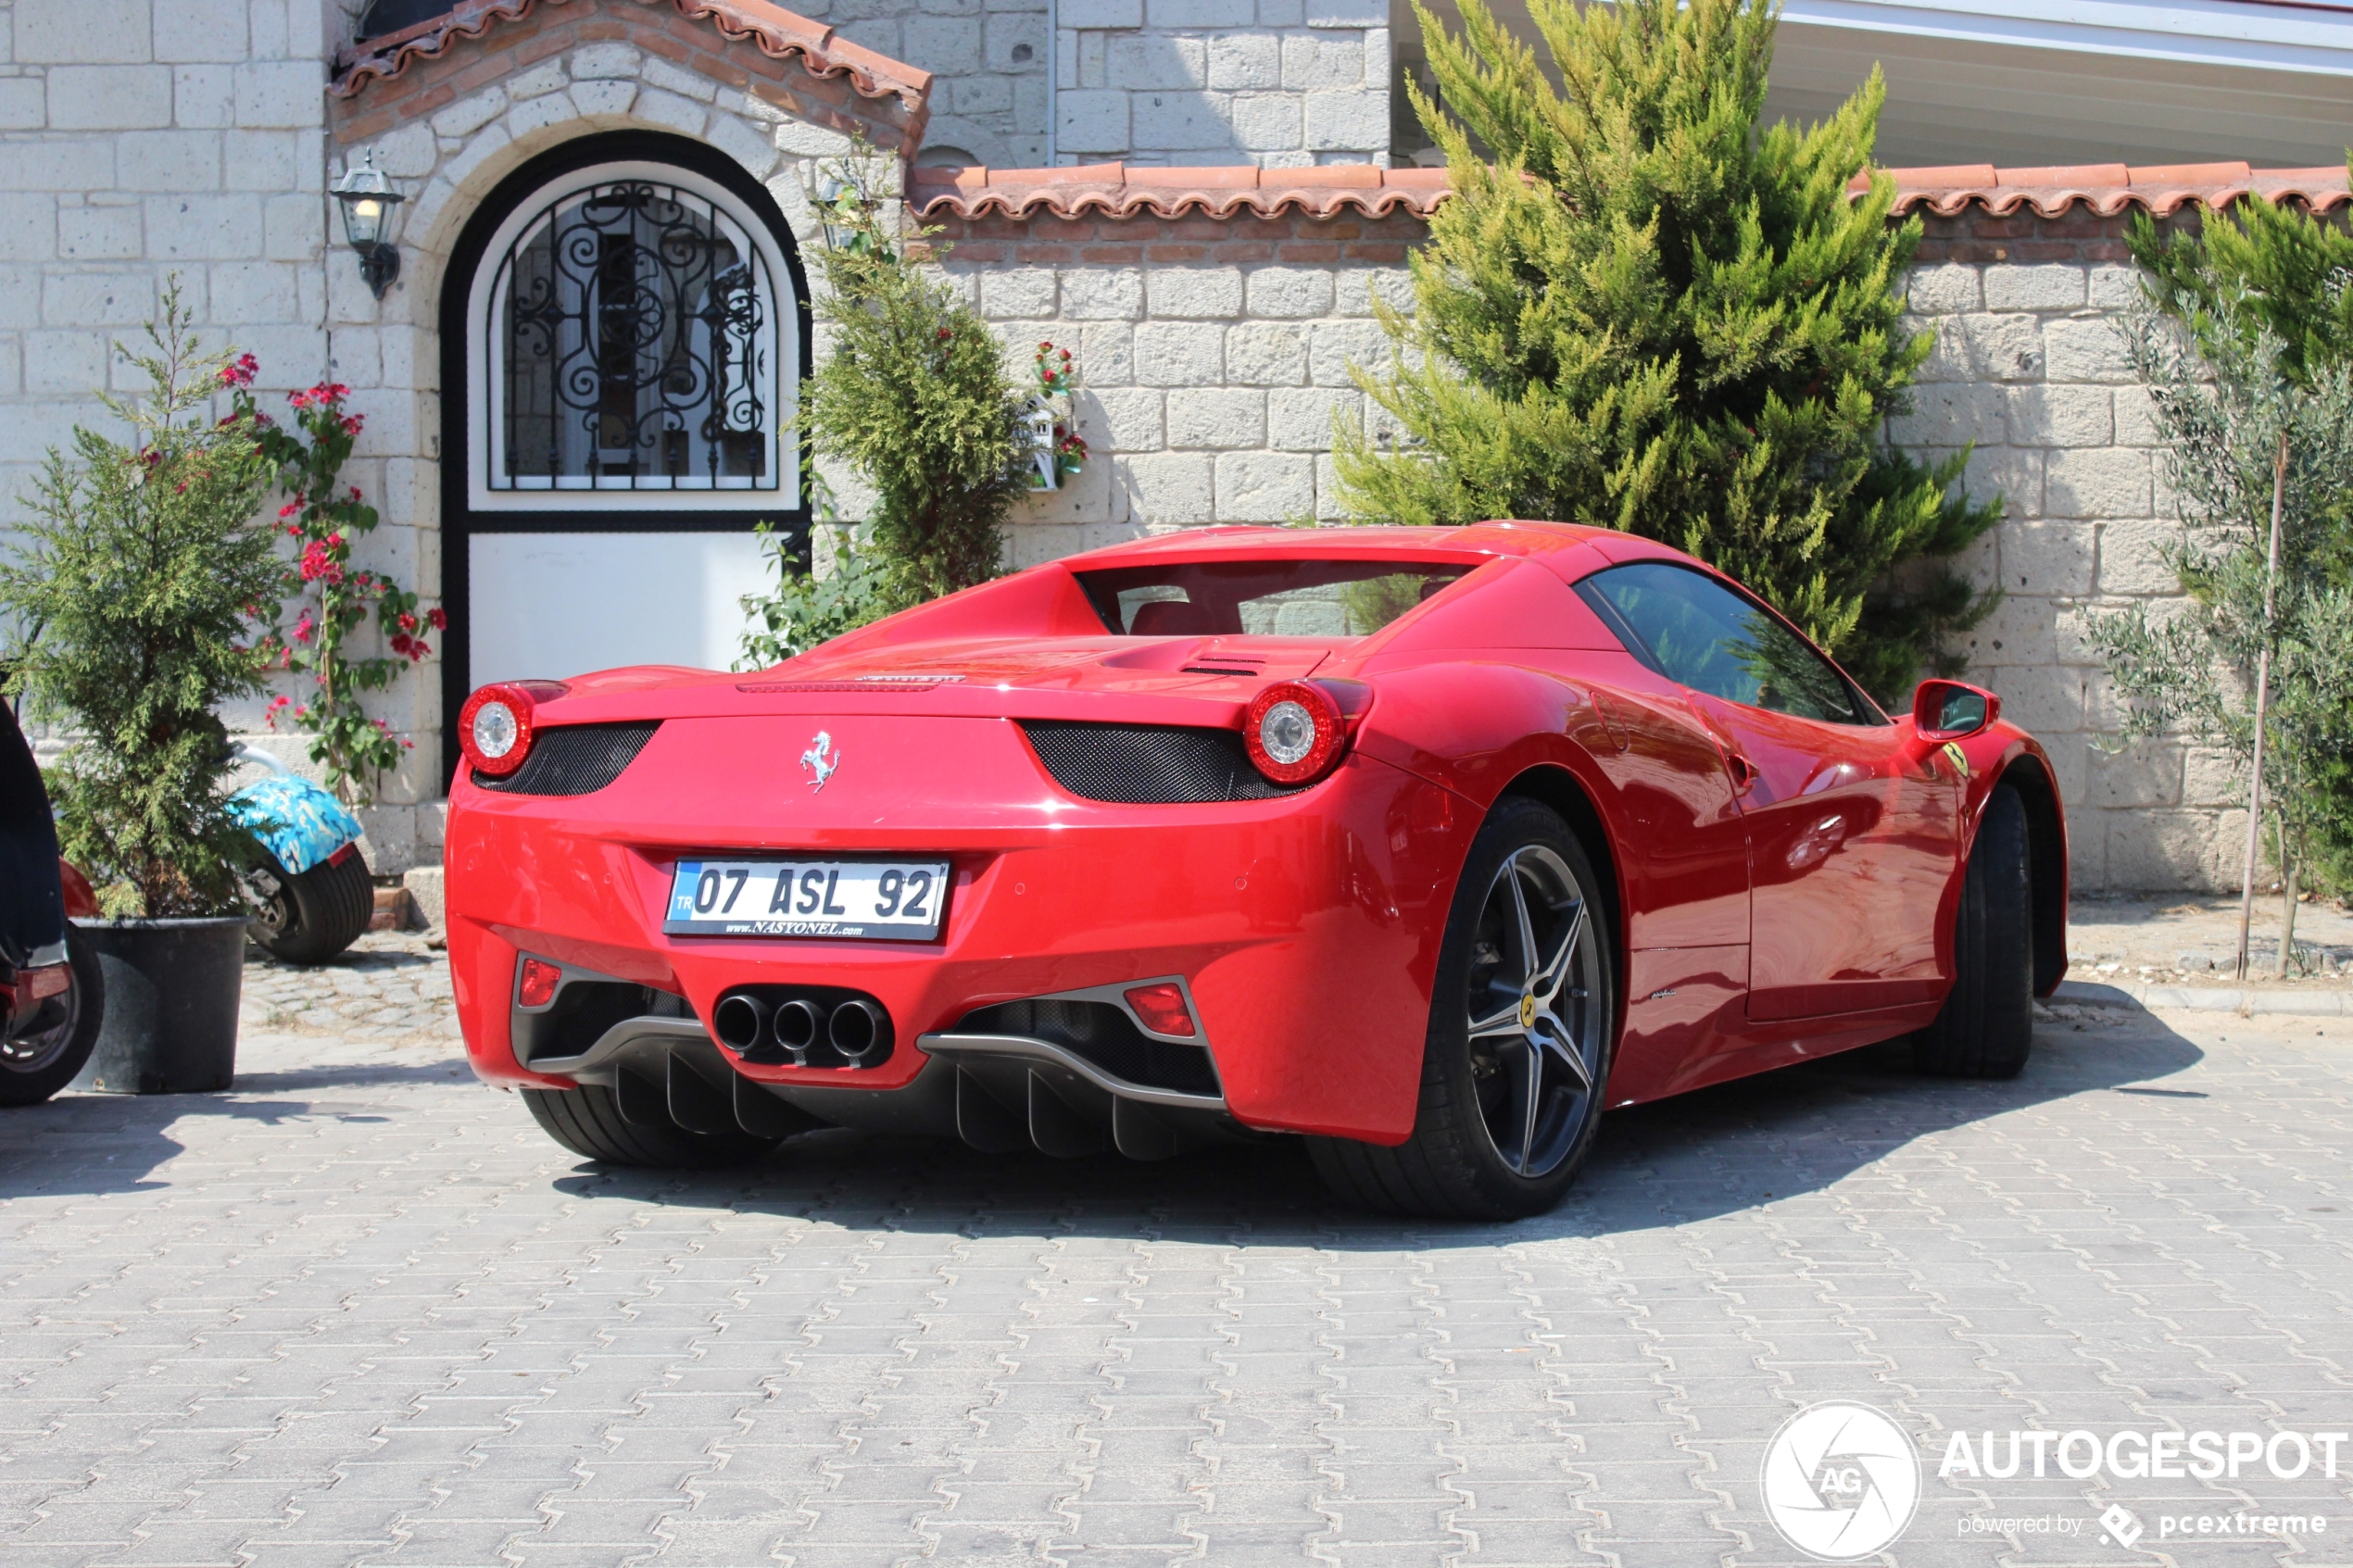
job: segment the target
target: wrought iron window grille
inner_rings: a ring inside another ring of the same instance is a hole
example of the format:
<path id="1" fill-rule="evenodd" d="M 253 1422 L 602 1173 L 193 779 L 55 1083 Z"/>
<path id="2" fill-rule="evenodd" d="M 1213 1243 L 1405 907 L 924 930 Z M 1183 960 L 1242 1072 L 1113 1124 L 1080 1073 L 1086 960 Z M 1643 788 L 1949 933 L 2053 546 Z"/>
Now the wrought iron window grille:
<path id="1" fill-rule="evenodd" d="M 731 216 L 692 191 L 634 177 L 598 184 L 560 195 L 525 225 L 500 263 L 486 326 L 497 408 L 489 487 L 494 490 L 778 490 L 775 288 L 760 251 Z"/>

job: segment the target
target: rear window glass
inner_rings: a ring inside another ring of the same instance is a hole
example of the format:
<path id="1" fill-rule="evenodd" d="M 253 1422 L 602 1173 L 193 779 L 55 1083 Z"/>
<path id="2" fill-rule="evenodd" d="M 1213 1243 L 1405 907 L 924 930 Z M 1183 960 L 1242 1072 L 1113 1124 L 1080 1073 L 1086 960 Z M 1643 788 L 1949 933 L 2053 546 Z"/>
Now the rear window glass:
<path id="1" fill-rule="evenodd" d="M 1470 565 L 1400 562 L 1392 558 L 1364 560 L 1318 558 L 1281 560 L 1180 560 L 1074 573 L 1108 631 L 1127 635 L 1276 635 L 1318 637 L 1361 636 L 1375 632 L 1464 576 Z"/>

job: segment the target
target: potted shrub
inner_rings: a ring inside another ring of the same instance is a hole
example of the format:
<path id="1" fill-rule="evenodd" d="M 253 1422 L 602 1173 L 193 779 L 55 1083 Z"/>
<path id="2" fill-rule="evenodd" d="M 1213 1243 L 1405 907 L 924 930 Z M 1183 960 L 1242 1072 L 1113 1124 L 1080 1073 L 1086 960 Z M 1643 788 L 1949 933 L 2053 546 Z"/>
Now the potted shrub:
<path id="1" fill-rule="evenodd" d="M 214 399 L 237 380 L 228 358 L 201 354 L 174 285 L 144 354 L 117 349 L 146 377 L 146 390 L 131 399 L 100 395 L 130 439 L 76 426 L 69 453 L 52 449 L 31 494 L 17 558 L 0 565 L 0 615 L 24 641 L 9 684 L 26 696 L 31 715 L 61 727 L 70 745 L 49 776 L 63 852 L 96 884 L 106 919 L 82 923 L 100 955 L 107 1002 L 105 1027 L 81 1083 L 113 1092 L 166 1092 L 225 1088 L 233 1073 L 245 923 L 234 873 L 253 853 L 251 839 L 224 809 L 233 755 L 219 705 L 260 691 L 266 671 L 256 627 L 274 603 L 280 570 L 268 521 L 258 514 L 272 475 L 248 416 L 215 419 Z"/>

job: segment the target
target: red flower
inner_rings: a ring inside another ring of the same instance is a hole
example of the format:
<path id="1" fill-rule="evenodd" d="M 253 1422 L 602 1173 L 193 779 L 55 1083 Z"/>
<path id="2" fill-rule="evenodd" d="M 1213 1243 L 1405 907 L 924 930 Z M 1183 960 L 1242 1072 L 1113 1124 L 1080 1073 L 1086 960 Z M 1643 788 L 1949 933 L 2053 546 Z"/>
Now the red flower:
<path id="1" fill-rule="evenodd" d="M 446 630 L 447 623 L 447 620 L 445 610 L 439 608 L 434 608 L 427 612 L 426 618 L 430 625 L 436 631 Z"/>
<path id="2" fill-rule="evenodd" d="M 234 362 L 223 367 L 220 373 L 220 381 L 223 385 L 241 386 L 250 384 L 258 372 L 258 360 L 252 353 L 242 354 Z"/>
<path id="3" fill-rule="evenodd" d="M 418 627 L 418 619 L 413 614 L 403 613 L 397 617 L 397 624 L 404 633 L 414 633 Z"/>
<path id="4" fill-rule="evenodd" d="M 354 415 L 345 415 L 340 421 L 343 429 L 346 434 L 355 436 L 360 432 L 363 420 L 361 416 Z"/>
<path id="5" fill-rule="evenodd" d="M 277 515 L 281 521 L 296 517 L 301 509 L 301 503 L 298 497 L 296 501 L 290 501 L 281 508 Z"/>

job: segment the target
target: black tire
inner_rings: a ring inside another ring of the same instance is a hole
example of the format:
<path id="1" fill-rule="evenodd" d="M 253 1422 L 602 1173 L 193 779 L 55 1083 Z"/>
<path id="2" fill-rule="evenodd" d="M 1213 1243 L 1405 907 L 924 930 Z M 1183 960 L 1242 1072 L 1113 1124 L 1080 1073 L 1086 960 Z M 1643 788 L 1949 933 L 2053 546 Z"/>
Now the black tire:
<path id="1" fill-rule="evenodd" d="M 323 861 L 297 875 L 289 875 L 276 859 L 264 851 L 261 864 L 246 882 L 257 903 L 249 931 L 252 939 L 273 957 L 290 964 L 317 965 L 340 955 L 369 928 L 373 913 L 374 884 L 363 856 L 355 845 L 342 859 Z"/>
<path id="2" fill-rule="evenodd" d="M 1615 946 L 1606 897 L 1583 845 L 1559 816 L 1539 801 L 1515 797 L 1501 801 L 1473 841 L 1450 913 L 1437 971 L 1415 1127 L 1404 1144 L 1391 1148 L 1347 1139 L 1309 1137 L 1310 1155 L 1327 1187 L 1344 1202 L 1382 1211 L 1442 1218 L 1500 1220 L 1542 1213 L 1554 1206 L 1573 1181 L 1595 1135 L 1616 1042 Z M 1520 898 L 1567 879 L 1574 900 L 1546 904 L 1544 930 L 1530 929 L 1542 971 L 1558 966 L 1551 1001 L 1504 1021 L 1506 992 L 1532 997 L 1541 984 L 1510 929 L 1498 934 L 1491 899 L 1505 897 L 1507 867 Z M 1534 1073 L 1525 1098 L 1517 1089 L 1519 1071 Z M 1476 1039 L 1472 1024 L 1484 1013 L 1490 1028 Z M 1524 1129 L 1515 1140 L 1507 1131 L 1516 1118 Z"/>
<path id="3" fill-rule="evenodd" d="M 673 1125 L 650 1127 L 624 1120 L 614 1090 L 601 1085 L 585 1085 L 571 1090 L 522 1089 L 521 1093 L 533 1117 L 550 1136 L 572 1152 L 600 1163 L 660 1169 L 708 1169 L 743 1164 L 767 1154 L 782 1141 L 743 1133 L 707 1135 Z"/>
<path id="4" fill-rule="evenodd" d="M 1955 933 L 1956 982 L 1934 1022 L 1912 1037 L 1914 1067 L 1926 1073 L 1994 1079 L 2015 1078 L 2027 1063 L 2032 1046 L 2033 959 L 2030 832 L 2024 804 L 2014 788 L 1996 786 L 1983 813 L 1967 867 Z"/>
<path id="5" fill-rule="evenodd" d="M 104 1020 L 103 975 L 98 957 L 90 941 L 69 924 L 67 945 L 71 983 L 63 1001 L 63 1017 L 46 1028 L 0 1047 L 0 1107 L 19 1108 L 45 1102 L 78 1076 L 94 1051 Z"/>

